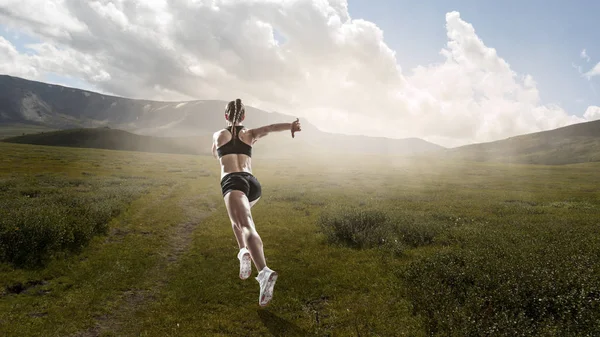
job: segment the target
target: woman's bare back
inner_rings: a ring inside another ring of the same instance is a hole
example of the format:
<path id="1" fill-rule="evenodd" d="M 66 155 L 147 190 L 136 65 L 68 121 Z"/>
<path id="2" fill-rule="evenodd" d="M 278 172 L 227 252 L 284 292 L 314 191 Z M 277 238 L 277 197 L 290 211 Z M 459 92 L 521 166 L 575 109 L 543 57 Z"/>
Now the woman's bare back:
<path id="1" fill-rule="evenodd" d="M 252 173 L 251 158 L 244 154 L 227 154 L 219 159 L 221 167 L 221 178 L 223 178 L 226 174 L 234 172 L 245 172 Z M 232 140 L 232 134 L 228 129 L 223 129 L 216 132 L 213 137 L 214 144 L 217 149 L 226 144 Z M 253 140 L 248 129 L 245 128 L 236 133 L 236 141 L 240 141 L 252 147 Z"/>

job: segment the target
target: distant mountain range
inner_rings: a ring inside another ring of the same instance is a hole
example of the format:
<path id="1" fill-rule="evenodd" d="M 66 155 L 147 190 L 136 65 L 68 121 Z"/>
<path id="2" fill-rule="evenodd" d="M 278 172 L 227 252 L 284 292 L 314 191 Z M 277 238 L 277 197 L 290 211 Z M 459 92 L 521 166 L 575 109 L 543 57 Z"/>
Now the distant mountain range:
<path id="1" fill-rule="evenodd" d="M 100 94 L 83 90 L 0 75 L 0 135 L 17 135 L 20 130 L 28 135 L 5 139 L 5 141 L 31 144 L 88 147 L 142 151 L 199 154 L 210 154 L 211 134 L 225 125 L 223 115 L 226 102 L 215 100 L 200 100 L 184 102 L 166 102 L 131 99 Z M 293 153 L 317 153 L 323 155 L 332 153 L 410 155 L 432 156 L 470 161 L 534 164 L 548 164 L 552 165 L 600 161 L 600 121 L 582 123 L 547 131 L 527 134 L 487 143 L 474 144 L 448 149 L 417 138 L 400 139 L 334 134 L 321 131 L 307 121 L 302 119 L 303 130 L 294 140 L 286 132 L 269 136 L 270 140 L 256 145 L 258 153 L 277 156 Z M 248 117 L 244 124 L 249 127 L 293 121 L 296 117 L 274 112 L 269 112 L 246 106 Z M 45 130 L 60 130 L 51 132 L 39 133 Z"/>
<path id="2" fill-rule="evenodd" d="M 13 133 L 15 125 L 33 125 L 54 130 L 107 127 L 123 130 L 137 135 L 184 138 L 197 137 L 196 147 L 210 150 L 212 133 L 225 126 L 224 113 L 225 101 L 211 100 L 202 100 L 179 102 L 167 102 L 131 99 L 107 95 L 4 75 L 0 75 L 0 132 L 3 127 L 12 127 Z M 417 138 L 399 139 L 344 135 L 322 132 L 308 121 L 301 119 L 303 130 L 293 141 L 289 134 L 263 145 L 270 153 L 277 154 L 285 153 L 290 146 L 307 151 L 361 153 L 401 155 L 423 153 L 444 149 L 440 146 Z M 247 118 L 243 123 L 248 127 L 255 127 L 275 123 L 292 122 L 296 117 L 274 112 L 268 112 L 246 105 Z"/>

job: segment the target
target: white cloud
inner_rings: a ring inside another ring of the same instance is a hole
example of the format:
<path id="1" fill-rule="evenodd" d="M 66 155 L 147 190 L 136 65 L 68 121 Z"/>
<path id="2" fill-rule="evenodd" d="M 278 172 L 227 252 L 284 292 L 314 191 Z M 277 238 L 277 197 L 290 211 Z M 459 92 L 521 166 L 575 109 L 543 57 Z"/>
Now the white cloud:
<path id="1" fill-rule="evenodd" d="M 550 129 L 586 120 L 569 114 L 559 107 L 541 104 L 536 84 L 532 76 L 516 74 L 496 50 L 485 45 L 473 28 L 455 12 L 446 14 L 447 45 L 441 52 L 445 59 L 443 63 L 420 66 L 407 73 L 397 64 L 395 53 L 384 41 L 384 33 L 374 23 L 350 18 L 346 0 L 268 0 L 234 1 L 99 0 L 84 2 L 77 0 L 46 0 L 42 6 L 35 0 L 2 0 L 0 4 L 0 19 L 8 25 L 34 35 L 43 42 L 34 46 L 37 56 L 20 55 L 7 41 L 0 40 L 0 47 L 11 51 L 0 55 L 0 71 L 31 78 L 49 72 L 81 78 L 100 91 L 136 98 L 163 99 L 230 99 L 241 97 L 249 104 L 306 118 L 323 130 L 353 134 L 361 133 L 398 138 L 419 137 L 449 146 L 506 138 L 518 134 Z M 281 36 L 282 44 L 274 37 Z"/>
<path id="2" fill-rule="evenodd" d="M 600 62 L 599 62 L 595 66 L 583 75 L 590 79 L 592 78 L 590 77 L 599 76 L 600 74 Z"/>
<path id="3" fill-rule="evenodd" d="M 13 45 L 7 40 L 4 37 L 0 36 L 0 73 L 33 79 L 40 79 L 40 72 L 32 65 L 28 57 L 19 53 Z"/>
<path id="4" fill-rule="evenodd" d="M 65 4 L 70 0 L 47 0 L 43 1 L 29 0 L 2 0 L 0 3 L 0 16 L 3 18 L 2 23 L 10 27 L 17 26 L 27 33 L 31 33 L 36 32 L 44 36 L 54 38 L 59 38 L 67 40 L 73 35 L 85 31 L 86 27 L 77 17 L 65 9 Z"/>
<path id="5" fill-rule="evenodd" d="M 600 107 L 598 106 L 589 106 L 584 114 L 584 117 L 589 120 L 600 120 Z"/>
<path id="6" fill-rule="evenodd" d="M 580 56 L 583 60 L 584 58 L 588 63 L 591 60 L 589 56 L 587 54 L 586 49 L 584 49 L 580 52 Z"/>

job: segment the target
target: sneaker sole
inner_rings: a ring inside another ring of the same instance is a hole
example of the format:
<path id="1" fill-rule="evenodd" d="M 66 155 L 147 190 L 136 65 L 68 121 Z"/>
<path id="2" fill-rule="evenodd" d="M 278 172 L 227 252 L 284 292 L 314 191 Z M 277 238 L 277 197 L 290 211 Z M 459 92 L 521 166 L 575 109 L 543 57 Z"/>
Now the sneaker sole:
<path id="1" fill-rule="evenodd" d="M 245 253 L 242 257 L 240 263 L 240 270 L 239 277 L 243 280 L 247 279 L 251 274 L 251 257 L 249 253 Z"/>
<path id="2" fill-rule="evenodd" d="M 264 307 L 268 305 L 272 299 L 273 297 L 273 289 L 278 277 L 278 273 L 274 272 L 269 276 L 265 290 L 260 300 L 260 306 Z"/>

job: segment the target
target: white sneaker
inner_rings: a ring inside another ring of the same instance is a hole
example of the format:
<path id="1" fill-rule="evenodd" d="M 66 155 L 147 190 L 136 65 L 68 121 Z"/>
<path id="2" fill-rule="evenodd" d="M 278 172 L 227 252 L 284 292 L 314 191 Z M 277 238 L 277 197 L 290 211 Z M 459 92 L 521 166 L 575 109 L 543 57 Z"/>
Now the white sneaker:
<path id="1" fill-rule="evenodd" d="M 238 258 L 240 261 L 240 266 L 239 277 L 243 280 L 247 279 L 251 274 L 252 269 L 251 268 L 251 256 L 249 250 L 246 248 L 241 248 L 238 254 Z"/>
<path id="2" fill-rule="evenodd" d="M 256 278 L 260 285 L 259 305 L 264 307 L 270 302 L 273 296 L 273 289 L 275 284 L 277 280 L 278 274 L 274 271 L 267 267 L 265 267 L 258 275 Z"/>

